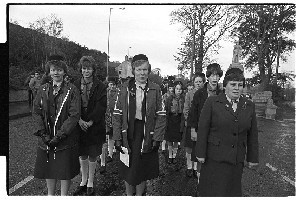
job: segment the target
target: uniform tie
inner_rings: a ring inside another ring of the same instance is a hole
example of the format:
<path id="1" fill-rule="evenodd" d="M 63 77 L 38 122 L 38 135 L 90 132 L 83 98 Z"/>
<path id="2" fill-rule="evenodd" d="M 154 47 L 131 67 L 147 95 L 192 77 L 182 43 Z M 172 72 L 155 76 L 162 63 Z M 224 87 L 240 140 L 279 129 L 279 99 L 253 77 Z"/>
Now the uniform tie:
<path id="1" fill-rule="evenodd" d="M 237 105 L 238 101 L 236 100 L 231 100 L 232 108 L 234 112 L 236 111 L 237 107 Z"/>

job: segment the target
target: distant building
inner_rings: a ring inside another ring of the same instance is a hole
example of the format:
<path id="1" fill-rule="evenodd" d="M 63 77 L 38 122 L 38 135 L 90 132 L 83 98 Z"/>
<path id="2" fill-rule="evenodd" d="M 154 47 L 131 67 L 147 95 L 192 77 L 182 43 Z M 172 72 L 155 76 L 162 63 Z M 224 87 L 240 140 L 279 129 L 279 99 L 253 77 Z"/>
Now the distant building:
<path id="1" fill-rule="evenodd" d="M 132 73 L 132 71 L 131 62 L 132 58 L 129 58 L 126 54 L 125 58 L 125 62 L 124 60 L 120 65 L 116 67 L 116 70 L 118 74 L 119 78 L 123 78 L 124 79 L 130 77 L 134 77 Z"/>

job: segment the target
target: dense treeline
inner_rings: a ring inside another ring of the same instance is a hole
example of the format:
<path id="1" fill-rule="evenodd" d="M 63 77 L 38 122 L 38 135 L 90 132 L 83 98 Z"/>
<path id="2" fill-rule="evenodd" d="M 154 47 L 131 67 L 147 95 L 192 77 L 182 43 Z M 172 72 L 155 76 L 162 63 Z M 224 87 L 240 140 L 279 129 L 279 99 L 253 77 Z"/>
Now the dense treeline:
<path id="1" fill-rule="evenodd" d="M 25 79 L 35 70 L 39 70 L 43 72 L 45 63 L 51 54 L 62 54 L 66 59 L 69 69 L 68 74 L 75 79 L 81 74 L 78 71 L 78 62 L 83 55 L 92 55 L 96 61 L 97 67 L 97 74 L 99 78 L 103 80 L 107 76 L 106 69 L 107 54 L 97 50 L 91 50 L 86 47 L 74 42 L 68 40 L 66 37 L 58 38 L 27 28 L 22 27 L 13 23 L 9 23 L 8 26 L 9 60 L 9 88 L 18 89 L 23 87 Z M 118 75 L 114 68 L 119 64 L 113 63 L 109 63 L 109 75 Z"/>

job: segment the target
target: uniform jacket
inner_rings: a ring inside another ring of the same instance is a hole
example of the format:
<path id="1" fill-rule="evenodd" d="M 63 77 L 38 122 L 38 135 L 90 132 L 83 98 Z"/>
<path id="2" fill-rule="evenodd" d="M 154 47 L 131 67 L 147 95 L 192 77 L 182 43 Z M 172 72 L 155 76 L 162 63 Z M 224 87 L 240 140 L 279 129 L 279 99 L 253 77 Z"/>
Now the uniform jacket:
<path id="1" fill-rule="evenodd" d="M 81 104 L 79 91 L 73 84 L 64 82 L 62 85 L 60 90 L 61 92 L 58 96 L 58 107 L 55 116 L 57 116 L 58 112 L 61 107 L 64 100 L 66 98 L 65 102 L 62 109 L 60 116 L 58 118 L 56 126 L 55 125 L 56 136 L 65 135 L 66 137 L 61 140 L 56 148 L 56 152 L 57 151 L 69 148 L 78 145 L 79 131 L 75 128 L 79 120 L 81 111 L 80 108 Z M 38 130 L 47 130 L 47 126 L 49 121 L 48 115 L 48 103 L 49 89 L 52 84 L 46 83 L 39 88 L 37 95 L 34 101 L 33 112 L 33 120 L 38 126 Z M 48 148 L 44 143 L 40 137 L 38 143 L 40 148 L 45 150 Z"/>
<path id="2" fill-rule="evenodd" d="M 105 116 L 107 105 L 107 95 L 106 86 L 100 81 L 95 77 L 94 76 L 93 84 L 90 91 L 88 104 L 87 109 L 87 115 L 85 118 L 81 117 L 83 120 L 87 122 L 91 120 L 93 121 L 93 126 L 89 127 L 87 132 L 82 131 L 79 125 L 78 123 L 78 127 L 80 130 L 80 144 L 87 146 L 93 145 L 96 144 L 101 144 L 105 142 L 106 134 L 106 127 Z M 81 78 L 80 78 L 74 82 L 74 84 L 81 92 Z M 81 96 L 78 97 L 81 99 Z"/>
<path id="3" fill-rule="evenodd" d="M 144 138 L 142 147 L 141 151 L 144 153 L 151 152 L 152 148 L 152 141 L 162 141 L 165 132 L 166 118 L 166 112 L 162 101 L 162 97 L 160 89 L 158 85 L 153 83 L 148 80 L 148 86 L 146 90 L 146 110 L 145 115 L 144 134 Z M 129 80 L 122 84 L 118 93 L 117 100 L 114 110 L 113 115 L 113 140 L 122 140 L 123 146 L 129 149 L 128 138 L 127 132 L 128 134 L 129 122 L 128 124 L 129 119 L 136 119 L 134 118 L 129 118 L 129 94 L 131 94 L 129 90 L 129 84 L 130 80 Z"/>
<path id="4" fill-rule="evenodd" d="M 196 151 L 195 152 L 197 157 L 202 158 L 209 158 L 221 162 L 227 162 L 235 165 L 238 162 L 244 162 L 245 156 L 246 154 L 248 162 L 258 163 L 258 134 L 255 107 L 254 103 L 247 99 L 242 97 L 239 100 L 236 112 L 233 111 L 231 105 L 223 92 L 222 94 L 208 98 L 204 105 L 200 116 L 197 137 Z"/>
<path id="5" fill-rule="evenodd" d="M 189 113 L 187 122 L 187 126 L 189 126 L 193 128 L 195 128 L 196 133 L 198 129 L 198 123 L 201 111 L 205 102 L 208 97 L 207 87 L 208 83 L 209 82 L 205 83 L 204 87 L 197 90 L 194 94 L 191 105 Z M 223 91 L 217 86 L 217 87 L 216 93 L 217 95 Z"/>

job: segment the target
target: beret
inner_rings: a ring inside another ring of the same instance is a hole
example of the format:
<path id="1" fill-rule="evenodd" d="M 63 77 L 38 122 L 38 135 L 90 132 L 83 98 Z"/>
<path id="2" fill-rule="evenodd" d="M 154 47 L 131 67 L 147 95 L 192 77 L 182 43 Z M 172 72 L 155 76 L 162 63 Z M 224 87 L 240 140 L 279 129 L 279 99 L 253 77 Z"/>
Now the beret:
<path id="1" fill-rule="evenodd" d="M 148 61 L 148 57 L 146 55 L 142 54 L 137 54 L 139 55 L 135 55 L 132 60 L 132 63 L 136 62 L 134 61 L 143 60 Z"/>
<path id="2" fill-rule="evenodd" d="M 243 71 L 241 69 L 237 68 L 231 68 L 227 70 L 225 74 L 225 77 L 229 75 L 234 74 L 243 75 Z"/>

